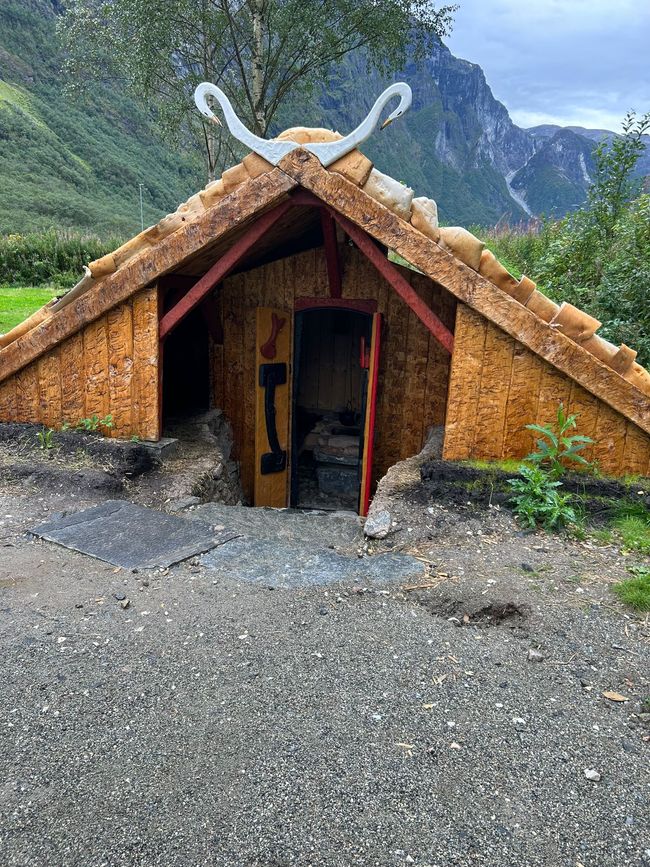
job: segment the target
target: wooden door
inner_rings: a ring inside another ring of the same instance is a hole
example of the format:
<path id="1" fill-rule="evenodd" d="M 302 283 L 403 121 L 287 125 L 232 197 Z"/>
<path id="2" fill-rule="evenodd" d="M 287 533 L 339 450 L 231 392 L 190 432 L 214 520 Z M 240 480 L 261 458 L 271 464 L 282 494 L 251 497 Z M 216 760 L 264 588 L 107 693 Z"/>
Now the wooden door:
<path id="1" fill-rule="evenodd" d="M 254 505 L 282 508 L 288 505 L 291 462 L 289 452 L 290 434 L 291 380 L 291 355 L 292 349 L 291 328 L 292 320 L 289 312 L 272 308 L 256 308 L 256 396 Z"/>
<path id="2" fill-rule="evenodd" d="M 369 507 L 372 483 L 373 449 L 375 426 L 377 390 L 377 379 L 380 353 L 381 333 L 381 314 L 375 313 L 372 318 L 372 327 L 369 354 L 367 362 L 368 376 L 366 392 L 361 471 L 361 480 L 359 504 L 359 514 L 366 517 Z"/>

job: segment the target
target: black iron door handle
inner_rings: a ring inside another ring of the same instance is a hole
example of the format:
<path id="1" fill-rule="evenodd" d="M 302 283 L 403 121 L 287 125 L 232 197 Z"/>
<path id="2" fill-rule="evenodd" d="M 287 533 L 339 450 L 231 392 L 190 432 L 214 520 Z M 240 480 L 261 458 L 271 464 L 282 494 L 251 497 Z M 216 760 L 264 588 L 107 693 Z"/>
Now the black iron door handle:
<path id="1" fill-rule="evenodd" d="M 287 363 L 269 363 L 260 365 L 259 372 L 259 385 L 265 389 L 264 408 L 266 431 L 271 452 L 261 454 L 260 471 L 262 475 L 280 472 L 286 470 L 287 454 L 286 450 L 281 449 L 277 433 L 275 399 L 276 386 L 283 385 L 287 383 Z"/>

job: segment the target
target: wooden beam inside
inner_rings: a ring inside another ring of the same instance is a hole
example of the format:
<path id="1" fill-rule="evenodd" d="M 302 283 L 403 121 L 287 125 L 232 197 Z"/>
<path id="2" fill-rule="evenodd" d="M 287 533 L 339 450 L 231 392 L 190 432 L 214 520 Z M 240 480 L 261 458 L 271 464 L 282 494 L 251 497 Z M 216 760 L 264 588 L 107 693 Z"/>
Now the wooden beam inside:
<path id="1" fill-rule="evenodd" d="M 293 205 L 290 200 L 286 200 L 262 215 L 198 281 L 183 296 L 163 317 L 160 323 L 160 340 L 164 339 L 180 322 L 188 313 L 196 307 L 217 284 L 224 279 L 243 257 L 260 239 L 274 225 L 280 220 Z"/>
<path id="2" fill-rule="evenodd" d="M 411 309 L 430 332 L 449 353 L 453 355 L 454 337 L 452 333 L 422 299 L 404 277 L 394 266 L 366 233 L 345 217 L 335 211 L 331 211 L 334 218 L 374 266 L 381 275 L 393 288 Z"/>
<path id="3" fill-rule="evenodd" d="M 330 296 L 337 299 L 341 298 L 342 292 L 342 271 L 341 262 L 336 235 L 335 222 L 330 212 L 325 208 L 321 206 L 320 211 L 321 224 L 324 242 L 325 255 L 330 292 Z"/>

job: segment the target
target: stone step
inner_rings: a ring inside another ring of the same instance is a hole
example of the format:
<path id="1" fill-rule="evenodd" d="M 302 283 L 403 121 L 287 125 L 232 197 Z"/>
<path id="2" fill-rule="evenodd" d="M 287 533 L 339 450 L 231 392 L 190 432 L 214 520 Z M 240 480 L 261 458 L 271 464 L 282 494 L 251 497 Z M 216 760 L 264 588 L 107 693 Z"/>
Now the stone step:
<path id="1" fill-rule="evenodd" d="M 303 544 L 315 549 L 333 549 L 337 551 L 356 555 L 357 548 L 363 540 L 362 523 L 355 513 L 306 511 L 295 509 L 279 509 L 230 506 L 217 503 L 204 503 L 184 515 L 212 525 L 221 526 L 246 536 L 259 539 L 294 544 Z"/>
<path id="2" fill-rule="evenodd" d="M 367 588 L 421 580 L 425 574 L 425 566 L 414 557 L 403 554 L 388 554 L 360 557 L 347 555 L 305 544 L 299 544 L 244 535 L 226 542 L 202 555 L 201 561 L 204 566 L 222 577 L 278 589 L 294 589 L 302 587 L 334 585 Z"/>

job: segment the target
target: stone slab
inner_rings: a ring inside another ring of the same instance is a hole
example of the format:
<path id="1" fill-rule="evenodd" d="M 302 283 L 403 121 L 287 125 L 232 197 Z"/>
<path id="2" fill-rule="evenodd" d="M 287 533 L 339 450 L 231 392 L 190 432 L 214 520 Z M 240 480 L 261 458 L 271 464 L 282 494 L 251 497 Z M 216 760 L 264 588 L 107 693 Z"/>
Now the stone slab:
<path id="1" fill-rule="evenodd" d="M 314 511 L 304 511 L 297 509 L 254 508 L 237 506 L 231 506 L 215 503 L 206 503 L 195 507 L 187 518 L 197 519 L 213 525 L 222 525 L 240 534 L 292 544 L 304 544 L 319 548 L 333 548 L 355 552 L 358 545 L 363 539 L 360 520 L 356 514 L 350 513 Z"/>
<path id="2" fill-rule="evenodd" d="M 33 528 L 30 532 L 41 538 L 126 569 L 139 569 L 167 567 L 195 555 L 200 554 L 232 538 L 234 533 L 226 530 L 216 531 L 207 524 L 165 514 L 156 510 L 136 505 L 127 501 L 109 500 L 101 504 L 76 513 L 55 518 Z"/>
<path id="3" fill-rule="evenodd" d="M 386 554 L 361 558 L 342 555 L 327 549 L 320 549 L 314 546 L 295 545 L 247 536 L 239 536 L 204 554 L 201 559 L 204 566 L 224 577 L 269 587 L 286 589 L 337 584 L 366 587 L 379 584 L 394 583 L 421 578 L 425 571 L 424 565 L 414 557 L 401 554 Z"/>

